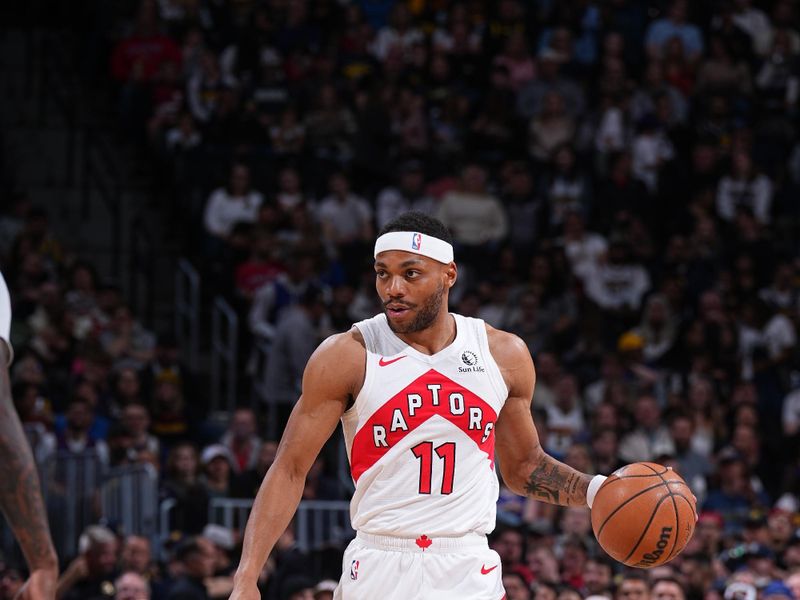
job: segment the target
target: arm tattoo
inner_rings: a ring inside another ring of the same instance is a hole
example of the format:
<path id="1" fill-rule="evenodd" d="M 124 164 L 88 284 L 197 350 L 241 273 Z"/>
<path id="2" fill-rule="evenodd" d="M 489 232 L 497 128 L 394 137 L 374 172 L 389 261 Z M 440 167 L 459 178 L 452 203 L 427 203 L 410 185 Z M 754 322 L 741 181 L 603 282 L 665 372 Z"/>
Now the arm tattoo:
<path id="1" fill-rule="evenodd" d="M 40 489 L 39 477 L 27 439 L 24 433 L 12 402 L 6 360 L 7 356 L 4 344 L 0 341 L 0 506 L 20 545 L 30 569 L 56 566 L 57 558 L 53 547 Z"/>
<path id="2" fill-rule="evenodd" d="M 524 489 L 528 495 L 548 503 L 566 506 L 579 505 L 586 505 L 586 493 L 591 477 L 576 470 L 554 459 L 548 455 L 545 455 L 530 475 Z"/>

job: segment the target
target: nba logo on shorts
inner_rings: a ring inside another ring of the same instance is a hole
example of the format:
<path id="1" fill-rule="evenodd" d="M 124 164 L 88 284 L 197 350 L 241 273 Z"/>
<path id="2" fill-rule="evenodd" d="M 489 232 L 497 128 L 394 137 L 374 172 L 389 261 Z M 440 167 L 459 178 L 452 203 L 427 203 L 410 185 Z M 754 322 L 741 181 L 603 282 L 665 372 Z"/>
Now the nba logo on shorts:
<path id="1" fill-rule="evenodd" d="M 421 245 L 422 237 L 420 233 L 414 233 L 412 237 L 412 245 L 411 243 L 412 250 L 420 250 Z"/>
<path id="2" fill-rule="evenodd" d="M 351 563 L 350 572 L 350 576 L 351 580 L 357 580 L 358 576 L 359 562 L 358 560 L 353 560 Z"/>

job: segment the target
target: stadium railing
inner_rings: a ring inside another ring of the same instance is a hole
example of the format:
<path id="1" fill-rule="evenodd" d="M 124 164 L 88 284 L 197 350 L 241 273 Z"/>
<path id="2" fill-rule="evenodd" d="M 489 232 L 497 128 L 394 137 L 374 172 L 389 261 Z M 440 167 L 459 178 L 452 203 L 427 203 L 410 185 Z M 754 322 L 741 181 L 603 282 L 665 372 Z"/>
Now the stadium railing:
<path id="1" fill-rule="evenodd" d="M 200 303 L 200 292 L 201 280 L 198 272 L 188 259 L 182 257 L 178 262 L 175 278 L 175 333 L 178 347 L 189 368 L 196 373 L 199 366 L 199 333 Z"/>
<path id="2" fill-rule="evenodd" d="M 223 297 L 216 296 L 212 305 L 211 354 L 211 383 L 210 408 L 212 413 L 223 411 L 231 415 L 236 405 L 238 338 L 238 317 L 235 311 Z"/>

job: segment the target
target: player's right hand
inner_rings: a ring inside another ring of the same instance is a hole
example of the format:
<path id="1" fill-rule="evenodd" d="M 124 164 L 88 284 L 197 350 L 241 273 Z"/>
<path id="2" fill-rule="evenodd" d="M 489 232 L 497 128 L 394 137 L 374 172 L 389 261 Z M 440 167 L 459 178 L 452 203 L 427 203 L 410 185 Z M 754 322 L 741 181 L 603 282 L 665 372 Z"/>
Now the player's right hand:
<path id="1" fill-rule="evenodd" d="M 229 599 L 230 600 L 261 600 L 261 594 L 256 583 L 236 583 L 233 591 Z"/>
<path id="2" fill-rule="evenodd" d="M 54 600 L 55 596 L 58 574 L 57 570 L 51 569 L 36 569 L 32 573 L 15 598 L 15 600 Z"/>

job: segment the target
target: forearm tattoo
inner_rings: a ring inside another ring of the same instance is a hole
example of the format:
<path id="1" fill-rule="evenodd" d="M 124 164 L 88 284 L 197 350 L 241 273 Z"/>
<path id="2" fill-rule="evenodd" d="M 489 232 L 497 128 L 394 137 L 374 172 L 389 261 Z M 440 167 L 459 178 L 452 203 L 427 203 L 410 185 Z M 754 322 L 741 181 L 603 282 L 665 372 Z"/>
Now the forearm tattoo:
<path id="1" fill-rule="evenodd" d="M 586 493 L 591 476 L 582 473 L 556 460 L 548 455 L 544 455 L 541 461 L 531 473 L 525 486 L 525 490 L 528 495 L 548 503 L 565 506 L 578 505 L 586 505 Z"/>
<path id="2" fill-rule="evenodd" d="M 31 570 L 42 567 L 52 567 L 57 559 L 53 547 L 40 489 L 39 477 L 27 439 L 24 433 L 12 402 L 6 362 L 5 349 L 0 347 L 0 429 L 0 506 L 19 543 Z"/>

